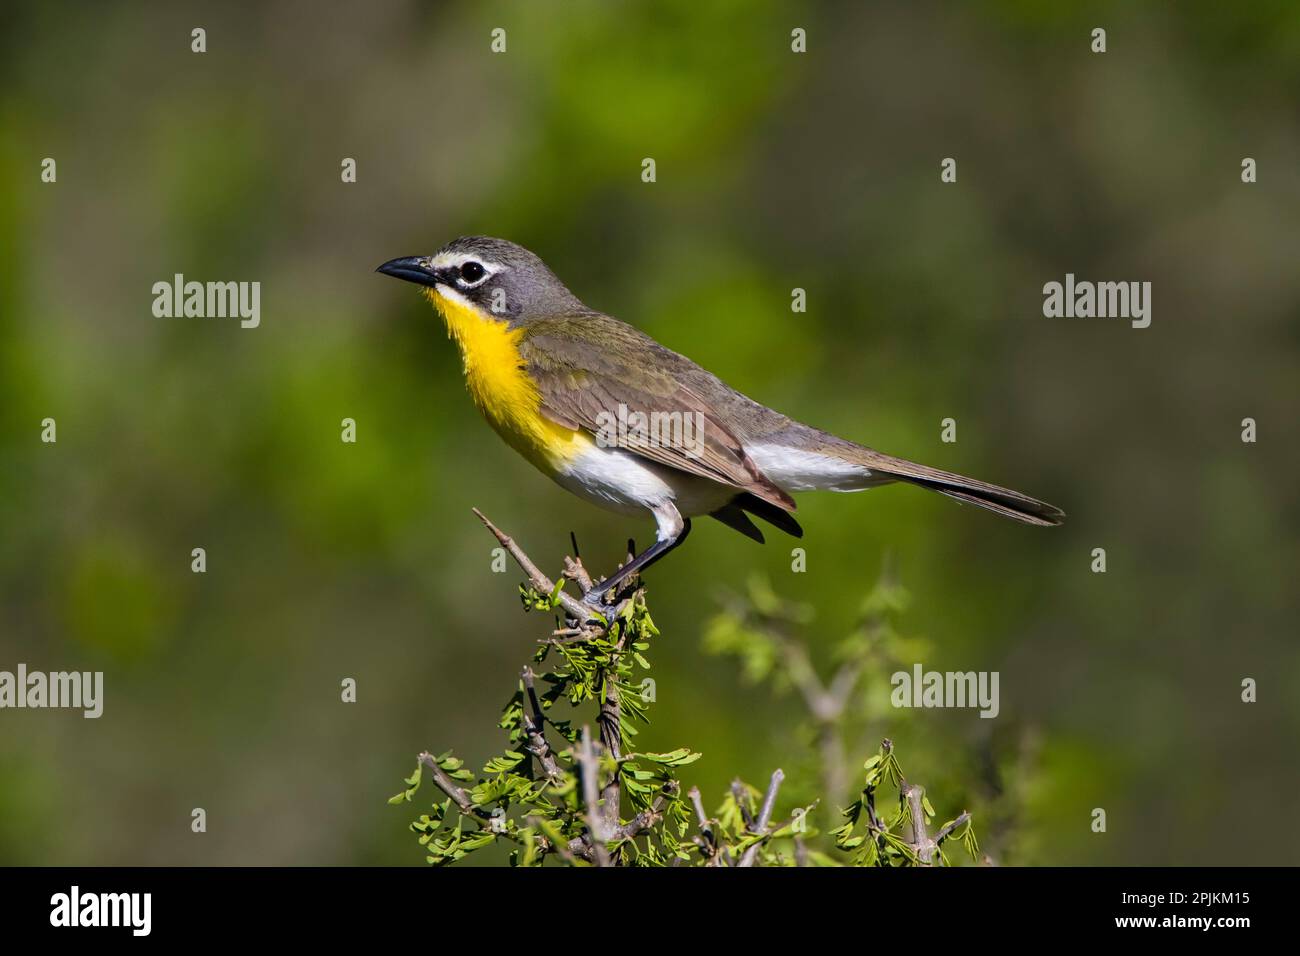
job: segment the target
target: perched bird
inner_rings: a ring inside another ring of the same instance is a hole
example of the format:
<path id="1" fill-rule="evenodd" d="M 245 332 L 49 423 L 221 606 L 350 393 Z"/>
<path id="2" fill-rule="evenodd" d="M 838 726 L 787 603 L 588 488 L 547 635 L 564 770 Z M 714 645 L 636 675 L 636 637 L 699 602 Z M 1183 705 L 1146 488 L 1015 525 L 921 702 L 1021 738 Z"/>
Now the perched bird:
<path id="1" fill-rule="evenodd" d="M 624 515 L 652 514 L 657 526 L 657 541 L 583 595 L 587 603 L 599 608 L 604 595 L 633 572 L 640 572 L 686 540 L 694 516 L 709 515 L 761 543 L 764 539 L 751 514 L 798 538 L 803 531 L 793 517 L 793 492 L 813 490 L 856 491 L 898 481 L 919 486 L 1031 525 L 1058 525 L 1065 517 L 1060 509 L 1018 492 L 881 453 L 794 420 L 743 395 L 700 366 L 621 321 L 585 306 L 535 254 L 511 242 L 489 237 L 461 237 L 431 255 L 397 258 L 380 265 L 376 271 L 421 285 L 459 347 L 470 396 L 494 429 L 515 449 L 564 488 L 593 503 Z"/>

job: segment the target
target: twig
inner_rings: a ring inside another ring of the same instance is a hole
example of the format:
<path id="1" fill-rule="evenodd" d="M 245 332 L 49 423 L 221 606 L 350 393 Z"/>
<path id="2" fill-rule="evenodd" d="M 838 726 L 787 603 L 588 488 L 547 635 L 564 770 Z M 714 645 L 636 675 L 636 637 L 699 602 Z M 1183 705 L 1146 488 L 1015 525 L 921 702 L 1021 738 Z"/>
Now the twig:
<path id="1" fill-rule="evenodd" d="M 865 789 L 865 799 L 864 803 L 867 811 L 869 824 L 870 828 L 878 834 L 883 834 L 885 829 L 883 823 L 879 817 L 875 807 L 875 793 L 876 787 L 872 786 Z"/>
<path id="2" fill-rule="evenodd" d="M 572 559 L 565 557 L 565 576 L 574 581 L 585 593 L 593 587 L 594 583 L 582 562 L 575 534 L 570 532 L 573 555 Z"/>
<path id="3" fill-rule="evenodd" d="M 463 814 L 470 815 L 486 820 L 491 820 L 491 815 L 481 808 L 474 805 L 467 792 L 453 781 L 438 764 L 437 760 L 429 752 L 422 752 L 418 758 L 418 762 L 430 769 L 434 782 L 457 806 Z"/>
<path id="4" fill-rule="evenodd" d="M 753 817 L 749 808 L 749 796 L 746 785 L 737 777 L 731 784 L 731 792 L 734 800 L 741 814 L 746 829 L 751 829 L 753 824 Z"/>
<path id="5" fill-rule="evenodd" d="M 576 856 L 573 850 L 559 841 L 546 837 L 545 821 L 539 816 L 530 814 L 525 818 L 527 825 L 543 833 L 542 841 L 545 849 L 552 849 L 557 853 L 567 862 L 572 865 L 576 865 Z M 581 845 L 581 840 L 576 841 Z"/>
<path id="6" fill-rule="evenodd" d="M 500 530 L 478 509 L 474 507 L 473 512 L 511 555 L 524 573 L 528 576 L 530 584 L 541 594 L 555 593 L 556 583 L 543 574 L 512 538 Z M 592 619 L 592 609 L 561 589 L 558 593 L 558 601 L 568 615 L 581 625 Z M 602 633 L 606 628 L 596 626 L 595 633 Z"/>
<path id="7" fill-rule="evenodd" d="M 900 787 L 900 797 L 907 800 L 910 812 L 913 838 L 912 845 L 920 862 L 925 865 L 931 865 L 936 844 L 926 835 L 924 807 L 923 803 L 924 789 L 903 781 Z"/>
<path id="8" fill-rule="evenodd" d="M 586 628 L 578 629 L 564 629 L 553 631 L 551 636 L 542 640 L 541 643 L 557 646 L 585 643 L 603 634 L 603 630 L 596 628 Z"/>
<path id="9" fill-rule="evenodd" d="M 591 836 L 591 849 L 597 866 L 608 866 L 610 862 L 606 848 L 605 830 L 598 803 L 598 783 L 599 763 L 591 739 L 589 728 L 584 726 L 582 730 L 581 741 L 577 756 L 580 768 L 582 789 L 587 811 L 588 830 Z"/>
<path id="10" fill-rule="evenodd" d="M 563 772 L 544 734 L 544 716 L 535 690 L 533 673 L 530 666 L 525 666 L 522 670 L 521 675 L 532 710 L 531 716 L 526 708 L 522 715 L 528 741 L 527 748 L 539 762 L 546 777 L 554 783 L 563 779 Z"/>
<path id="11" fill-rule="evenodd" d="M 956 819 L 941 829 L 934 837 L 934 842 L 937 848 L 959 828 L 970 821 L 971 816 L 968 811 L 963 811 Z"/>
<path id="12" fill-rule="evenodd" d="M 770 818 L 772 813 L 779 788 L 784 778 L 784 772 L 779 768 L 772 773 L 769 786 L 760 809 L 758 818 L 749 829 L 753 833 L 766 835 Z M 753 867 L 763 841 L 759 841 L 745 850 L 738 865 L 742 867 Z"/>
<path id="13" fill-rule="evenodd" d="M 688 792 L 688 796 L 691 800 L 696 812 L 698 824 L 702 832 L 711 833 L 709 826 L 709 821 L 705 812 L 702 802 L 701 794 L 698 787 L 693 787 Z"/>
<path id="14" fill-rule="evenodd" d="M 622 760 L 621 741 L 621 707 L 613 671 L 609 670 L 601 674 L 605 690 L 599 712 L 598 725 L 602 744 L 606 752 L 617 762 Z M 611 832 L 618 827 L 621 804 L 621 788 L 619 774 L 617 768 L 601 792 L 606 832 Z"/>
<path id="15" fill-rule="evenodd" d="M 616 827 L 611 836 L 611 841 L 619 841 L 631 839 L 643 832 L 650 829 L 662 819 L 663 806 L 667 796 L 675 796 L 681 786 L 675 781 L 670 781 L 664 793 L 659 794 L 652 803 L 651 807 L 640 812 L 625 824 Z"/>
<path id="16" fill-rule="evenodd" d="M 693 804 L 701 833 L 696 839 L 706 858 L 706 865 L 715 865 L 718 857 L 718 846 L 715 834 L 703 806 L 701 794 L 698 787 L 692 787 L 688 795 Z"/>
<path id="17" fill-rule="evenodd" d="M 772 813 L 779 788 L 784 779 L 784 772 L 778 767 L 771 775 L 769 787 L 760 810 L 756 832 L 761 832 L 767 827 Z"/>

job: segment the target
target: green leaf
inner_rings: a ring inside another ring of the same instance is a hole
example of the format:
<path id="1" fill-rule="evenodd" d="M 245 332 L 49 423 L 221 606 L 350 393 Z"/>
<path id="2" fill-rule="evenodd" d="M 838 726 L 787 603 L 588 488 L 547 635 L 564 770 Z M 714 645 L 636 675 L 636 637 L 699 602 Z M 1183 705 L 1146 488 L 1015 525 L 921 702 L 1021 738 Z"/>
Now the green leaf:
<path id="1" fill-rule="evenodd" d="M 655 763 L 674 767 L 687 765 L 696 761 L 703 755 L 699 753 L 693 753 L 687 748 L 681 748 L 667 753 L 660 754 L 652 753 L 643 753 L 638 756 Z"/>
<path id="2" fill-rule="evenodd" d="M 507 751 L 501 756 L 492 758 L 484 767 L 484 774 L 499 774 L 507 772 L 520 764 L 525 758 L 523 754 L 515 751 Z"/>

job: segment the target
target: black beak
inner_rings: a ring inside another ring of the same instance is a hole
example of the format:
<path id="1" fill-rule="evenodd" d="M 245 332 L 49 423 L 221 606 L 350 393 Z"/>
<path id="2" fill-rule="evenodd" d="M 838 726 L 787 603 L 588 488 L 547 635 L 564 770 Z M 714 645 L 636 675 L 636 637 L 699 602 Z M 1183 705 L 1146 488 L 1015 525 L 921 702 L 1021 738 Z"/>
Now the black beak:
<path id="1" fill-rule="evenodd" d="M 434 286 L 438 280 L 435 272 L 427 267 L 427 257 L 404 257 L 391 260 L 379 266 L 375 271 L 424 286 Z"/>

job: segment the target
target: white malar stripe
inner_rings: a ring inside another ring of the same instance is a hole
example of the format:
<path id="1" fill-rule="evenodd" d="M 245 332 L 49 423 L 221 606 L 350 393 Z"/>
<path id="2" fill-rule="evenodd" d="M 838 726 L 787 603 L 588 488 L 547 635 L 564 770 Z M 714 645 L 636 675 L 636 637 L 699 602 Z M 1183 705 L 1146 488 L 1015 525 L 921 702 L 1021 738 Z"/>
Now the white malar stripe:
<path id="1" fill-rule="evenodd" d="M 815 490 L 828 490 L 846 492 L 864 490 L 878 481 L 869 469 L 831 456 L 781 445 L 758 444 L 745 446 L 745 451 L 764 475 L 787 492 Z"/>

